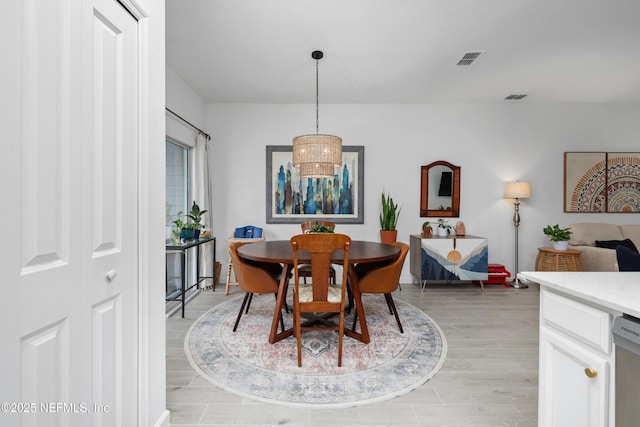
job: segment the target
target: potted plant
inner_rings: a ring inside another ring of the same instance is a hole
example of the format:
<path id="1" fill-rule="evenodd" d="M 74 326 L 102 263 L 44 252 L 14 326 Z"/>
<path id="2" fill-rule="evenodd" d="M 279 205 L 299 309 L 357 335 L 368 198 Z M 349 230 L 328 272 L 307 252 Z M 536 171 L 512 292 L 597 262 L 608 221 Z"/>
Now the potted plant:
<path id="1" fill-rule="evenodd" d="M 199 232 L 202 225 L 198 222 L 185 222 L 183 219 L 183 213 L 179 211 L 176 215 L 176 219 L 173 222 L 174 226 L 172 230 L 172 235 L 174 240 L 181 239 L 188 240 L 192 240 L 197 239 L 196 232 Z"/>
<path id="2" fill-rule="evenodd" d="M 438 236 L 442 237 L 446 237 L 451 233 L 451 229 L 452 231 L 454 227 L 448 224 L 448 220 L 441 218 L 437 220 L 437 232 Z"/>
<path id="3" fill-rule="evenodd" d="M 385 195 L 383 191 L 381 200 L 382 202 L 382 210 L 380 214 L 381 239 L 382 243 L 394 243 L 397 238 L 397 232 L 396 227 L 399 216 L 401 210 L 389 195 Z"/>
<path id="4" fill-rule="evenodd" d="M 186 228 L 191 228 L 195 229 L 193 238 L 197 240 L 199 238 L 200 230 L 206 226 L 201 223 L 202 216 L 208 211 L 206 210 L 201 210 L 194 199 L 191 211 L 187 215 L 193 222 L 188 224 L 196 224 Z"/>
<path id="5" fill-rule="evenodd" d="M 543 230 L 544 234 L 548 236 L 550 240 L 553 244 L 554 249 L 559 250 L 567 250 L 569 241 L 572 233 L 570 228 L 560 228 L 558 224 L 552 226 L 550 225 L 546 226 Z"/>
<path id="6" fill-rule="evenodd" d="M 334 233 L 334 227 L 329 226 L 324 224 L 320 224 L 317 220 L 316 223 L 305 233 Z"/>

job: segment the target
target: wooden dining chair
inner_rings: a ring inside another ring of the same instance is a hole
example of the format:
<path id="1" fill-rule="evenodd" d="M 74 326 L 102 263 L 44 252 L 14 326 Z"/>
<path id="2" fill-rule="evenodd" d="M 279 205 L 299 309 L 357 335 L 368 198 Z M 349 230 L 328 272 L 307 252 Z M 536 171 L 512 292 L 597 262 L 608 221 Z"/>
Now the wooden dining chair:
<path id="1" fill-rule="evenodd" d="M 400 242 L 396 242 L 392 244 L 399 248 L 400 252 L 397 258 L 393 261 L 389 262 L 360 264 L 356 265 L 355 270 L 358 282 L 358 288 L 361 294 L 367 293 L 376 294 L 384 294 L 390 313 L 395 316 L 400 332 L 404 333 L 391 293 L 398 289 L 400 277 L 406 256 L 409 250 L 409 245 Z M 357 311 L 355 312 L 352 329 L 355 330 L 357 318 Z"/>
<path id="2" fill-rule="evenodd" d="M 245 293 L 245 295 L 233 329 L 234 333 L 236 331 L 244 310 L 246 309 L 245 313 L 248 313 L 250 304 L 254 293 L 273 293 L 277 299 L 279 284 L 278 276 L 282 273 L 282 267 L 280 264 L 252 262 L 244 260 L 238 256 L 237 249 L 245 243 L 241 242 L 232 242 L 229 246 L 229 253 L 231 257 L 236 275 L 238 285 Z M 284 331 L 284 325 L 282 315 L 280 318 L 281 330 Z"/>
<path id="3" fill-rule="evenodd" d="M 335 223 L 329 221 L 325 221 L 313 220 L 301 223 L 301 229 L 303 233 L 308 233 L 316 224 L 325 226 L 330 227 L 335 230 Z M 307 283 L 307 278 L 311 276 L 311 266 L 308 264 L 303 264 L 298 268 L 299 276 L 303 278 L 304 285 Z M 333 284 L 337 283 L 336 282 L 336 273 L 335 269 L 331 266 L 330 274 L 330 278 Z"/>
<path id="4" fill-rule="evenodd" d="M 301 332 L 309 330 L 338 330 L 338 366 L 342 366 L 342 347 L 344 331 L 344 315 L 349 251 L 351 243 L 350 237 L 342 234 L 323 233 L 305 234 L 293 236 L 290 240 L 293 252 L 294 270 L 294 290 L 293 307 L 294 331 L 297 341 L 298 367 L 302 366 Z M 344 255 L 342 261 L 343 265 L 342 284 L 330 284 L 331 254 L 337 250 L 344 250 Z M 300 251 L 306 251 L 310 254 L 312 281 L 310 285 L 301 284 L 298 269 Z M 303 326 L 301 320 L 301 313 L 339 313 L 339 325 L 327 322 L 323 319 L 318 319 Z"/>

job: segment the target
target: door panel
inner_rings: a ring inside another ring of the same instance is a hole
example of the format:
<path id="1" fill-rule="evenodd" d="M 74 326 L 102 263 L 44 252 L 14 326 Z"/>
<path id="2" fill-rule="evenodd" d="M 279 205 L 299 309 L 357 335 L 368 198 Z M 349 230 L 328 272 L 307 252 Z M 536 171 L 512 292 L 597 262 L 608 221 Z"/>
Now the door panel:
<path id="1" fill-rule="evenodd" d="M 92 425 L 135 425 L 137 393 L 134 380 L 137 376 L 137 216 L 137 164 L 138 160 L 137 95 L 137 22 L 114 0 L 93 0 L 93 7 L 85 9 L 86 27 L 91 29 L 91 35 L 84 38 L 84 60 L 85 92 L 91 96 L 83 97 L 85 103 L 83 126 L 82 194 L 86 196 L 84 205 L 84 234 L 82 256 L 83 271 L 82 281 L 88 285 L 83 289 L 84 302 L 92 309 L 85 311 L 87 325 L 91 324 L 92 351 L 91 356 L 92 402 L 108 410 L 94 412 Z"/>
<path id="2" fill-rule="evenodd" d="M 545 367 L 540 373 L 539 425 L 547 427 L 571 425 L 589 427 L 606 427 L 608 417 L 608 399 L 607 388 L 609 372 L 609 367 L 607 361 L 593 352 L 582 347 L 562 336 L 542 327 L 540 337 L 540 348 L 541 366 Z M 585 372 L 585 368 L 593 370 L 598 373 L 593 377 L 588 377 Z"/>
<path id="3" fill-rule="evenodd" d="M 16 36 L 17 46 L 5 60 L 8 75 L 17 78 L 0 80 L 6 103 L 13 108 L 7 111 L 6 138 L 17 150 L 0 162 L 0 179 L 7 184 L 2 190 L 2 199 L 12 202 L 3 235 L 10 244 L 0 248 L 4 268 L 0 282 L 5 308 L 0 316 L 0 341 L 4 345 L 0 355 L 0 402 L 35 405 L 36 411 L 0 412 L 0 425 L 128 426 L 137 424 L 138 236 L 138 24 L 117 0 L 7 0 L 2 13 L 14 18 L 3 27 Z"/>

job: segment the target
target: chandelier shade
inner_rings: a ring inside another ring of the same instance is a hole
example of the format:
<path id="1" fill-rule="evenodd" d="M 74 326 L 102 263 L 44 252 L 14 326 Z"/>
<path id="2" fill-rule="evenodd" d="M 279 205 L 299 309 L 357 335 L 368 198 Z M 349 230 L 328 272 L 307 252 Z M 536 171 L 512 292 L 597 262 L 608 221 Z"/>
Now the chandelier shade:
<path id="1" fill-rule="evenodd" d="M 323 52 L 315 50 L 312 54 L 312 58 L 316 60 L 316 134 L 301 135 L 293 138 L 293 166 L 299 169 L 301 177 L 326 178 L 334 177 L 335 172 L 335 168 L 341 166 L 342 162 L 342 139 L 337 136 L 318 133 L 319 127 L 319 107 L 318 96 L 319 90 L 318 67 L 319 60 L 323 57 Z"/>
<path id="2" fill-rule="evenodd" d="M 342 138 L 333 135 L 319 134 L 309 134 L 295 137 L 293 140 L 293 166 L 299 168 L 301 176 L 306 177 L 333 177 L 335 173 L 335 168 L 341 166 L 342 162 Z"/>

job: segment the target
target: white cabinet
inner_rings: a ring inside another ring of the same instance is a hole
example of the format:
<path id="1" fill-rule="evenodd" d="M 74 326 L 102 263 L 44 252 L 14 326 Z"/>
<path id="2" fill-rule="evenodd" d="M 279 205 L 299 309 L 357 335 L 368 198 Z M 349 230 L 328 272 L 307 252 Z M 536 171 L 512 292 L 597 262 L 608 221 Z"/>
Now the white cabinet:
<path id="1" fill-rule="evenodd" d="M 539 395 L 539 427 L 565 427 L 569 426 L 592 427 L 614 427 L 613 369 L 614 365 L 611 331 L 612 320 L 616 313 L 606 308 L 557 293 L 543 287 L 541 291 Z"/>

